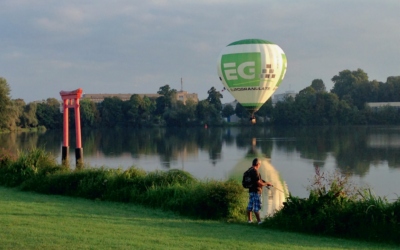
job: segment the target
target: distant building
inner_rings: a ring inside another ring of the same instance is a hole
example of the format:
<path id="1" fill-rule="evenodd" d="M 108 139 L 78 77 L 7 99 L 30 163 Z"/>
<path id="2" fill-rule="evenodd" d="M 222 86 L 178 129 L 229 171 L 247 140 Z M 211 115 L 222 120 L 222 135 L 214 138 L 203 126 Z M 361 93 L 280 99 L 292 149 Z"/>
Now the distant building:
<path id="1" fill-rule="evenodd" d="M 44 104 L 48 102 L 45 100 L 35 100 L 37 101 L 33 101 L 32 103 L 39 104 Z"/>
<path id="2" fill-rule="evenodd" d="M 102 102 L 105 98 L 109 98 L 116 97 L 124 101 L 130 100 L 130 99 L 133 94 L 83 94 L 82 97 L 84 99 L 89 99 L 92 101 L 96 103 L 98 103 Z M 150 98 L 156 98 L 160 96 L 162 96 L 158 94 L 140 94 L 138 95 L 142 97 L 146 96 Z"/>
<path id="3" fill-rule="evenodd" d="M 189 99 L 191 99 L 195 101 L 196 102 L 198 102 L 198 95 L 195 93 L 189 93 L 186 91 L 178 91 L 177 94 L 177 100 L 183 101 L 186 105 L 186 101 Z"/>
<path id="4" fill-rule="evenodd" d="M 372 102 L 370 103 L 366 103 L 367 106 L 371 107 L 374 111 L 378 111 L 379 109 L 384 107 L 387 106 L 393 107 L 397 109 L 398 110 L 400 110 L 400 102 Z"/>
<path id="5" fill-rule="evenodd" d="M 277 102 L 284 101 L 285 99 L 285 97 L 289 97 L 290 96 L 294 98 L 296 97 L 297 93 L 293 91 L 286 91 L 285 93 L 281 94 L 274 94 L 272 101 L 272 105 L 275 106 Z"/>
<path id="6" fill-rule="evenodd" d="M 101 102 L 106 98 L 116 97 L 124 101 L 130 100 L 131 96 L 135 94 L 127 93 L 129 94 L 83 94 L 82 97 L 84 99 L 89 99 L 96 103 L 100 103 Z M 177 94 L 177 100 L 182 100 L 185 104 L 188 99 L 192 99 L 196 102 L 198 102 L 198 95 L 195 93 L 189 93 L 185 91 L 178 91 Z M 138 94 L 139 96 L 143 98 L 145 96 L 149 98 L 157 98 L 161 96 L 163 96 L 159 94 Z"/>

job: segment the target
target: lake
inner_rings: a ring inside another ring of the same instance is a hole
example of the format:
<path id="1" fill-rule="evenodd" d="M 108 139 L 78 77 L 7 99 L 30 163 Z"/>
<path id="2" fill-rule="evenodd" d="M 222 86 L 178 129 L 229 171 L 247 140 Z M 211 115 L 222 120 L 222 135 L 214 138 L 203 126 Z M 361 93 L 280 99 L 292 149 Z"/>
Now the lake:
<path id="1" fill-rule="evenodd" d="M 306 188 L 314 174 L 314 166 L 319 166 L 322 171 L 348 170 L 357 184 L 370 186 L 378 196 L 386 196 L 390 199 L 396 198 L 400 191 L 400 127 L 289 127 L 279 128 L 275 127 L 193 128 L 166 128 L 144 129 L 128 128 L 82 131 L 82 140 L 85 163 L 98 167 L 103 166 L 126 169 L 133 165 L 148 171 L 156 170 L 181 169 L 189 172 L 199 179 L 207 178 L 224 180 L 230 178 L 240 179 L 244 171 L 251 166 L 251 161 L 256 157 L 262 158 L 261 173 L 264 179 L 273 183 L 276 188 L 265 193 L 265 198 L 272 202 L 269 206 L 269 210 L 281 203 L 288 192 L 301 197 L 309 196 Z M 0 134 L 0 145 L 15 152 L 33 147 L 44 147 L 61 162 L 62 130 L 39 133 L 18 133 Z M 70 160 L 74 162 L 75 135 L 70 133 Z"/>

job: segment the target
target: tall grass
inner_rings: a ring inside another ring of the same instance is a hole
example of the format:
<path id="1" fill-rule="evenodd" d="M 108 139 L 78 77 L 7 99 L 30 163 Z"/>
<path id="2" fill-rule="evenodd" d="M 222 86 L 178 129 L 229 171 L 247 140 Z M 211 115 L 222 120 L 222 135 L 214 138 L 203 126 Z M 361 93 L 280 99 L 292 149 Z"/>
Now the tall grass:
<path id="1" fill-rule="evenodd" d="M 8 157 L 9 160 L 0 162 L 0 185 L 13 187 L 18 186 L 25 191 L 33 191 L 46 194 L 53 194 L 112 201 L 127 202 L 179 212 L 180 214 L 202 218 L 218 219 L 238 221 L 244 220 L 244 213 L 246 197 L 240 184 L 235 180 L 221 181 L 210 180 L 199 181 L 188 173 L 180 170 L 146 172 L 140 169 L 133 167 L 127 170 L 118 169 L 96 168 L 87 167 L 80 169 L 71 170 L 56 163 L 53 157 L 42 149 L 35 148 L 27 152 L 20 152 L 17 158 Z"/>
<path id="2" fill-rule="evenodd" d="M 28 152 L 23 151 L 18 153 L 18 157 L 13 156 L 10 152 L 4 150 L 0 151 L 0 159 L 0 184 L 7 186 L 13 187 L 18 186 L 23 182 L 32 178 L 32 177 L 45 175 L 59 171 L 61 167 L 57 165 L 55 160 L 50 153 L 45 152 L 45 150 L 41 148 L 34 148 Z"/>
<path id="3" fill-rule="evenodd" d="M 320 178 L 322 175 L 317 170 L 314 185 L 308 198 L 301 198 L 295 197 L 290 194 L 282 209 L 278 211 L 272 216 L 266 218 L 263 226 L 286 230 L 319 234 L 362 239 L 377 241 L 389 241 L 400 243 L 400 199 L 390 202 L 385 198 L 375 196 L 369 188 L 355 188 L 345 175 L 341 176 L 334 174 L 337 178 Z M 357 190 L 357 196 L 353 191 Z"/>

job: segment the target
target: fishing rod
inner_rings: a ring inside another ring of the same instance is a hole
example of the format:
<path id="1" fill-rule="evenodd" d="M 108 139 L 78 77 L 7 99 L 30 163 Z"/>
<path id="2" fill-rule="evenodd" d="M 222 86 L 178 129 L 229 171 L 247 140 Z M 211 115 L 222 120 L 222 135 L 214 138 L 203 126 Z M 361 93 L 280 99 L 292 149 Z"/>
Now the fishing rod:
<path id="1" fill-rule="evenodd" d="M 272 185 L 270 186 L 266 186 L 268 190 L 269 189 L 272 187 L 273 187 L 277 190 L 285 194 L 285 192 L 279 189 Z"/>

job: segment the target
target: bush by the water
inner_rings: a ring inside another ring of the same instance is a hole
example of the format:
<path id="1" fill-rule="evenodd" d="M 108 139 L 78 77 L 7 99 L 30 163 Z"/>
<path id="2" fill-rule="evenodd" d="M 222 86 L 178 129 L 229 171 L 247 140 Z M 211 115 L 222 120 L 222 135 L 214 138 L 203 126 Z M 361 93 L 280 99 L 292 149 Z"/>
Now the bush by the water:
<path id="1" fill-rule="evenodd" d="M 242 186 L 235 180 L 221 181 L 199 181 L 186 172 L 179 170 L 146 172 L 140 169 L 133 167 L 127 170 L 100 168 L 87 168 L 71 170 L 56 163 L 53 157 L 42 149 L 35 148 L 27 152 L 21 152 L 17 158 L 13 157 L 7 150 L 0 151 L 0 185 L 14 187 L 18 186 L 25 191 L 33 191 L 48 194 L 54 194 L 113 201 L 130 202 L 156 208 L 174 211 L 187 215 L 201 218 L 235 220 L 243 220 L 246 199 Z"/>
<path id="2" fill-rule="evenodd" d="M 326 176 L 320 173 L 317 167 L 315 177 L 311 186 L 309 198 L 301 198 L 293 196 L 290 194 L 282 209 L 278 211 L 272 216 L 266 218 L 263 226 L 280 229 L 301 232 L 364 239 L 378 241 L 390 241 L 400 243 L 400 199 L 390 203 L 386 198 L 376 197 L 369 188 L 355 188 L 345 174 L 336 173 Z"/>

